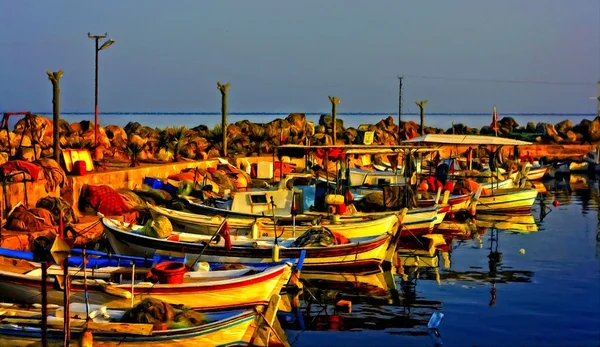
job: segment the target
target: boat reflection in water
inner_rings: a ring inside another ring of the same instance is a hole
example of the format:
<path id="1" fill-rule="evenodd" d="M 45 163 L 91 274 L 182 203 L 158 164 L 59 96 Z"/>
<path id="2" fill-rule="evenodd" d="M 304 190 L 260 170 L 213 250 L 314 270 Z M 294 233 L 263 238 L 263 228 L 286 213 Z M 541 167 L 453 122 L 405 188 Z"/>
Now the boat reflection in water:
<path id="1" fill-rule="evenodd" d="M 391 333 L 418 335 L 427 335 L 426 326 L 432 312 L 441 308 L 441 302 L 424 300 L 413 295 L 407 298 L 397 289 L 394 274 L 396 270 L 392 269 L 358 273 L 330 273 L 311 271 L 302 271 L 300 279 L 304 286 L 300 298 L 300 313 L 282 314 L 284 328 L 292 331 L 307 330 L 317 331 L 328 330 L 346 331 L 351 330 L 386 330 Z M 412 312 L 408 314 L 404 307 L 409 302 L 416 307 L 420 307 L 422 312 Z"/>
<path id="2" fill-rule="evenodd" d="M 497 228 L 505 231 L 527 233 L 540 231 L 533 215 L 530 213 L 528 214 L 500 215 L 478 215 L 476 218 L 476 226 L 482 228 Z"/>
<path id="3" fill-rule="evenodd" d="M 423 297 L 422 291 L 417 289 L 422 281 L 435 281 L 442 286 L 458 282 L 463 282 L 490 287 L 489 306 L 496 305 L 496 283 L 530 282 L 534 272 L 516 270 L 502 265 L 502 253 L 499 248 L 497 228 L 480 227 L 479 221 L 470 220 L 460 223 L 451 221 L 441 223 L 435 234 L 418 236 L 410 235 L 404 236 L 399 240 L 397 255 L 391 269 L 354 273 L 334 273 L 315 271 L 302 271 L 300 278 L 303 288 L 296 298 L 291 299 L 292 313 L 281 313 L 280 318 L 292 341 L 296 339 L 305 331 L 324 331 L 375 330 L 423 339 L 423 344 L 430 343 L 427 324 L 433 313 L 442 311 L 442 302 Z M 489 267 L 470 267 L 465 270 L 452 269 L 452 254 L 461 251 L 461 247 L 473 247 L 481 249 L 481 257 L 487 256 Z M 506 223 L 529 224 L 531 216 L 521 215 L 521 219 L 505 218 L 499 222 Z"/>

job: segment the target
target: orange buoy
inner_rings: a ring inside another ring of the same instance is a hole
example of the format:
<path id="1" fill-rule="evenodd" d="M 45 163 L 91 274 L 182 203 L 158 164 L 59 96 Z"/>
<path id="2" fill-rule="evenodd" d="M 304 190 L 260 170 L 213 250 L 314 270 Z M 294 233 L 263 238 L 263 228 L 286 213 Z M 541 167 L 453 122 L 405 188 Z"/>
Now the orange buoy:
<path id="1" fill-rule="evenodd" d="M 558 207 L 560 204 L 558 200 L 554 200 L 553 202 L 553 206 L 556 207 Z"/>

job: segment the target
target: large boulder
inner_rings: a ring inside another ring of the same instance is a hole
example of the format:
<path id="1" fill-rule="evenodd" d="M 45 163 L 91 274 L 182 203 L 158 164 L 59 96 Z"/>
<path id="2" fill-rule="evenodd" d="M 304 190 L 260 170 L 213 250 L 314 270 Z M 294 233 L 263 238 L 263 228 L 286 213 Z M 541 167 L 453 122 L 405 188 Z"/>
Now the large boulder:
<path id="1" fill-rule="evenodd" d="M 495 131 L 490 127 L 492 126 L 483 126 L 480 130 L 480 134 L 483 135 L 490 135 L 495 133 Z"/>
<path id="2" fill-rule="evenodd" d="M 600 141 L 600 117 L 597 117 L 592 121 L 585 119 L 581 121 L 578 125 L 573 128 L 574 132 L 582 135 L 582 141 L 595 142 Z"/>
<path id="3" fill-rule="evenodd" d="M 553 124 L 545 123 L 545 139 L 557 143 L 561 143 L 562 139 L 559 135 Z"/>
<path id="4" fill-rule="evenodd" d="M 536 131 L 536 125 L 532 122 L 528 122 L 526 126 L 525 132 L 528 133 L 535 133 Z"/>
<path id="5" fill-rule="evenodd" d="M 331 115 L 327 114 L 322 114 L 320 117 L 319 121 L 319 125 L 324 125 L 327 129 L 331 129 L 333 125 L 333 119 Z M 336 117 L 336 130 L 338 131 L 342 130 L 343 132 L 344 126 L 342 118 Z"/>
<path id="6" fill-rule="evenodd" d="M 32 114 L 29 118 L 30 122 L 29 125 L 26 125 L 26 118 L 22 118 L 15 124 L 14 133 L 19 134 L 24 134 L 30 137 L 35 140 L 40 141 L 45 137 L 53 135 L 53 123 L 50 119 L 43 116 L 39 115 Z"/>
<path id="7" fill-rule="evenodd" d="M 105 133 L 109 140 L 111 145 L 117 147 L 121 148 L 125 148 L 127 145 L 128 138 L 127 134 L 124 129 L 116 125 L 108 125 L 105 129 Z"/>
<path id="8" fill-rule="evenodd" d="M 566 136 L 568 131 L 572 130 L 573 126 L 573 125 L 571 121 L 567 119 L 556 124 L 555 128 L 559 135 L 566 138 L 568 136 Z"/>
<path id="9" fill-rule="evenodd" d="M 519 125 L 514 118 L 510 117 L 503 117 L 499 122 L 500 132 L 503 133 L 510 133 L 516 130 L 519 126 Z"/>
<path id="10" fill-rule="evenodd" d="M 578 141 L 578 137 L 577 134 L 570 130 L 565 134 L 566 139 L 571 142 L 574 143 Z"/>

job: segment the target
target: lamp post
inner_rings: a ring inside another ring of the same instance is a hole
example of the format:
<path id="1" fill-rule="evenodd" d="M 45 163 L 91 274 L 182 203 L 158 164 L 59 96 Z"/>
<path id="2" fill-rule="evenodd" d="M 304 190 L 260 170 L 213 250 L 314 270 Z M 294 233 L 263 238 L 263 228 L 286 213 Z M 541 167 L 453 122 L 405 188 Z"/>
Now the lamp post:
<path id="1" fill-rule="evenodd" d="M 107 37 L 109 35 L 106 33 L 103 35 L 92 35 L 88 32 L 88 38 L 95 40 L 95 115 L 94 122 L 95 128 L 94 139 L 94 143 L 97 149 L 98 143 L 98 55 L 99 51 L 106 49 L 114 43 L 114 40 L 110 39 L 99 45 L 99 40 Z"/>

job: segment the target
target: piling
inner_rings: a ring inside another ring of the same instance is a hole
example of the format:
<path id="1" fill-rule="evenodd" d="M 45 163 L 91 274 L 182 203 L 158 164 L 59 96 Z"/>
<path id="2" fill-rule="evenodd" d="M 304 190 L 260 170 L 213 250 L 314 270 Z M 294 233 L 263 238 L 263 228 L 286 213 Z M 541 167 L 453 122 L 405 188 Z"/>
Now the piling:
<path id="1" fill-rule="evenodd" d="M 222 95 L 221 102 L 222 124 L 222 154 L 225 158 L 227 155 L 227 96 L 228 90 L 230 86 L 230 83 L 222 84 L 219 82 L 217 82 L 217 86 Z"/>
<path id="2" fill-rule="evenodd" d="M 60 108 L 60 87 L 59 82 L 63 74 L 63 70 L 59 70 L 58 72 L 47 71 L 48 78 L 52 84 L 53 88 L 53 97 L 52 101 L 53 105 L 53 146 L 54 158 L 58 163 L 60 154 L 59 145 L 59 130 Z"/>

